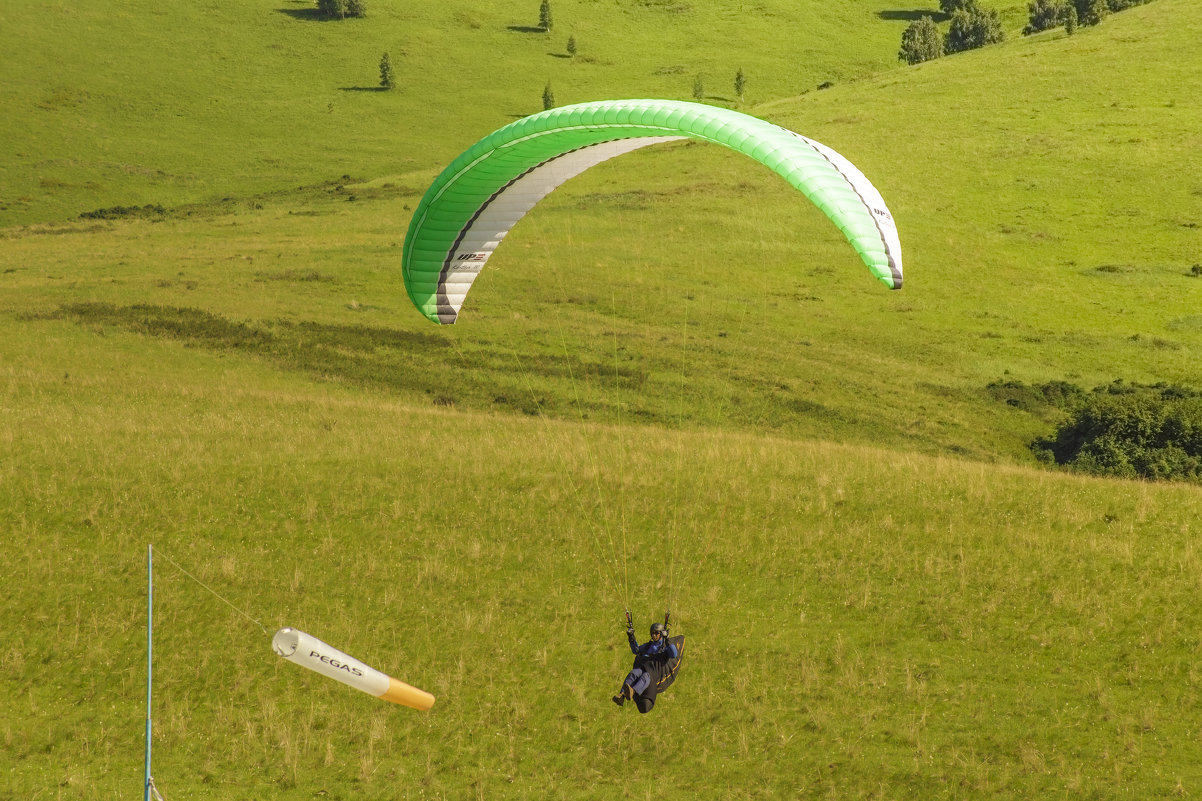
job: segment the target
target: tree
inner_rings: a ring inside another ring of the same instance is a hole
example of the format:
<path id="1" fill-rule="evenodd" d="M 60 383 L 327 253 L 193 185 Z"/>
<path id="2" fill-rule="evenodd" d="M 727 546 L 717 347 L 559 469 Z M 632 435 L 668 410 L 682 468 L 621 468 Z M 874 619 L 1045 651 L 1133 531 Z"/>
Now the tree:
<path id="1" fill-rule="evenodd" d="M 973 4 L 968 11 L 960 10 L 953 14 L 950 27 L 944 41 L 944 51 L 949 54 L 978 48 L 1003 41 L 1005 36 L 1000 17 L 996 9 L 983 9 Z"/>
<path id="2" fill-rule="evenodd" d="M 550 0 L 542 0 L 540 5 L 539 16 L 539 27 L 544 32 L 551 32 L 553 25 L 553 20 Z"/>
<path id="3" fill-rule="evenodd" d="M 544 111 L 545 110 L 549 110 L 555 107 L 556 104 L 554 95 L 550 81 L 545 86 L 542 97 Z"/>
<path id="4" fill-rule="evenodd" d="M 1073 4 L 1076 8 L 1079 26 L 1091 26 L 1099 24 L 1110 12 L 1110 7 L 1106 0 L 1073 0 Z"/>
<path id="5" fill-rule="evenodd" d="M 1023 35 L 1029 35 L 1051 29 L 1064 24 L 1067 7 L 1065 0 L 1033 0 L 1028 4 L 1029 20 L 1028 24 L 1023 30 Z"/>
<path id="6" fill-rule="evenodd" d="M 364 17 L 367 15 L 366 0 L 346 0 L 346 16 L 351 17 Z"/>
<path id="7" fill-rule="evenodd" d="M 1066 7 L 1064 26 L 1067 34 L 1071 36 L 1075 33 L 1078 27 L 1078 15 L 1075 6 L 1070 4 Z"/>
<path id="8" fill-rule="evenodd" d="M 385 89 L 392 89 L 395 85 L 395 73 L 391 61 L 389 53 L 385 52 L 382 57 L 379 64 L 380 76 L 380 86 Z"/>
<path id="9" fill-rule="evenodd" d="M 577 53 L 577 43 L 574 35 L 570 35 L 566 44 L 566 51 L 570 57 L 574 57 Z"/>
<path id="10" fill-rule="evenodd" d="M 976 0 L 939 0 L 939 5 L 942 12 L 949 16 L 954 15 L 956 11 L 969 11 L 972 7 L 976 5 Z"/>
<path id="11" fill-rule="evenodd" d="M 703 78 L 700 72 L 695 78 L 693 85 L 692 94 L 693 99 L 697 101 L 703 100 L 705 93 Z"/>
<path id="12" fill-rule="evenodd" d="M 343 19 L 347 14 L 347 0 L 317 0 L 317 9 L 322 16 L 329 19 Z"/>
<path id="13" fill-rule="evenodd" d="M 944 53 L 943 39 L 936 25 L 930 16 L 924 15 L 918 20 L 911 23 L 903 34 L 901 48 L 898 55 L 899 59 L 909 64 L 915 64 L 941 57 Z"/>
<path id="14" fill-rule="evenodd" d="M 734 89 L 736 94 L 741 104 L 743 101 L 747 82 L 745 74 L 742 68 L 739 68 L 734 79 Z"/>

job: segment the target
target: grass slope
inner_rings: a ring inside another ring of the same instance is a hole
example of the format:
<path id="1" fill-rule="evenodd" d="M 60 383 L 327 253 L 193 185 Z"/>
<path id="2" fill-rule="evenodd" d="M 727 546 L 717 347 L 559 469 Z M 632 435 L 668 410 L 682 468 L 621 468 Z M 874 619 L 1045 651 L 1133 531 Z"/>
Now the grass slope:
<path id="1" fill-rule="evenodd" d="M 419 409 L 270 374 L 244 362 L 126 334 L 96 338 L 43 322 L 41 358 L 6 362 L 6 451 L 0 496 L 8 521 L 5 620 L 3 737 L 7 786 L 16 797 L 119 798 L 135 793 L 140 775 L 144 556 L 147 539 L 264 626 L 299 625 L 439 696 L 429 715 L 388 706 L 275 660 L 265 633 L 158 557 L 156 775 L 164 792 L 177 797 L 245 798 L 298 792 L 339 798 L 624 797 L 662 781 L 691 796 L 893 798 L 1151 797 L 1197 791 L 1200 690 L 1197 523 L 1202 497 L 1198 489 L 1083 479 L 888 451 L 742 435 L 624 432 L 538 420 Z M 607 699 L 628 665 L 620 622 L 623 602 L 635 608 L 641 629 L 669 598 L 691 646 L 682 679 L 649 718 L 617 713 Z M 626 516 L 631 590 L 624 599 L 615 547 Z"/>
<path id="2" fill-rule="evenodd" d="M 344 170 L 320 146 L 221 148 L 251 112 L 165 137 L 149 164 L 190 163 L 194 182 L 149 181 L 142 172 L 63 165 L 62 187 L 4 212 L 12 223 L 72 216 L 65 209 L 168 201 L 146 217 L 11 226 L 0 247 L 0 519 L 4 520 L 0 732 L 5 791 L 14 797 L 123 798 L 139 791 L 141 764 L 145 542 L 150 541 L 267 628 L 295 624 L 440 697 L 428 716 L 390 707 L 277 661 L 258 626 L 158 559 L 156 776 L 167 797 L 245 798 L 300 793 L 338 798 L 643 797 L 660 781 L 689 797 L 1112 798 L 1198 794 L 1202 756 L 1199 554 L 1194 540 L 1202 497 L 1198 488 L 1082 479 L 1022 466 L 1024 441 L 1045 422 L 993 402 L 981 388 L 996 377 L 1191 381 L 1199 341 L 1196 227 L 1202 194 L 1186 165 L 1199 137 L 1195 43 L 1202 10 L 1182 0 L 1158 0 L 1070 38 L 1056 33 L 794 97 L 786 86 L 755 112 L 818 138 L 851 157 L 881 188 L 902 226 L 910 283 L 898 294 L 871 287 L 825 219 L 731 155 L 694 145 L 630 155 L 572 183 L 516 229 L 473 294 L 462 325 L 436 330 L 406 308 L 396 271 L 407 214 L 437 164 L 504 120 L 496 105 L 454 117 L 465 130 L 414 156 L 408 176 L 358 137 Z M 644 623 L 670 602 L 691 648 L 683 677 L 649 719 L 618 713 L 607 700 L 627 666 L 619 613 L 629 604 Z M 271 11 L 273 23 L 342 36 L 295 8 Z M 899 38 L 907 13 L 875 16 Z M 434 42 L 461 28 L 445 20 L 429 27 Z M 670 12 L 652 4 L 615 7 L 632 15 Z M 150 36 L 150 17 L 115 14 Z M 242 170 L 269 151 L 281 164 Z M 202 31 L 213 8 L 187 10 Z M 1121 83 L 1100 68 L 1127 64 Z"/>
<path id="3" fill-rule="evenodd" d="M 313 3 L 296 0 L 245 0 L 235 3 L 130 1 L 117 6 L 96 0 L 67 3 L 36 0 L 0 10 L 0 46 L 8 54 L 0 68 L 0 102 L 7 111 L 0 123 L 0 224 L 52 221 L 102 207 L 205 201 L 326 181 L 346 174 L 365 176 L 435 172 L 477 136 L 541 108 L 542 89 L 550 81 L 559 103 L 627 96 L 688 98 L 700 73 L 714 102 L 732 102 L 734 74 L 742 67 L 749 78 L 748 103 L 787 96 L 894 68 L 902 31 L 912 15 L 887 0 L 763 2 L 751 8 L 736 2 L 683 3 L 612 0 L 603 3 L 557 0 L 553 33 L 536 33 L 538 2 L 371 2 L 368 18 L 326 23 L 315 16 Z M 390 52 L 401 86 L 394 92 L 376 92 L 381 53 Z M 580 50 L 575 60 L 565 58 L 567 36 L 576 36 Z"/>

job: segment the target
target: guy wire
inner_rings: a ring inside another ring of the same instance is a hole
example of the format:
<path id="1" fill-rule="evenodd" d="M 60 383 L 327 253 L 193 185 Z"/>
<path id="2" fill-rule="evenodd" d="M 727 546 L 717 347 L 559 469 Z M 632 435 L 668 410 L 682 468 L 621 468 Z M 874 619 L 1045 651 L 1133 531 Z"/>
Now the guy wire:
<path id="1" fill-rule="evenodd" d="M 151 550 L 167 559 L 177 569 L 209 592 L 228 606 L 259 627 L 266 635 L 271 636 L 271 634 L 262 622 L 254 618 L 222 596 L 191 573 L 180 565 L 168 555 L 160 550 L 151 545 Z"/>

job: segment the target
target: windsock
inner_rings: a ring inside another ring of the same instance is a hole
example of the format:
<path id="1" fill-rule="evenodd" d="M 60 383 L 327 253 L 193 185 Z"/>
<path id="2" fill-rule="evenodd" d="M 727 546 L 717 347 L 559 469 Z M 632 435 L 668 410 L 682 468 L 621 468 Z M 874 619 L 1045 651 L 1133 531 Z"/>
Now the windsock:
<path id="1" fill-rule="evenodd" d="M 275 633 L 272 644 L 275 653 L 289 661 L 346 684 L 384 700 L 422 710 L 429 710 L 436 700 L 433 695 L 380 672 L 308 634 L 286 626 Z"/>

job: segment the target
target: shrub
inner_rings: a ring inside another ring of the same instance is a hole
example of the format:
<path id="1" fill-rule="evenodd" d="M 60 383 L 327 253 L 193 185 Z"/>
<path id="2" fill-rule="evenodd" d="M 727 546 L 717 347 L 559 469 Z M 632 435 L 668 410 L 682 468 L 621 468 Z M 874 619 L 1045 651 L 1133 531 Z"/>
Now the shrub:
<path id="1" fill-rule="evenodd" d="M 543 109 L 548 110 L 554 108 L 556 104 L 554 95 L 551 84 L 548 82 L 545 87 L 542 95 Z"/>
<path id="2" fill-rule="evenodd" d="M 1076 470 L 1100 475 L 1155 480 L 1175 480 L 1202 481 L 1202 394 L 1189 388 L 1168 385 L 1142 386 L 1117 382 L 1097 388 L 1077 402 L 1067 418 L 1050 437 L 1041 438 L 1031 445 L 1035 453 Z"/>
<path id="3" fill-rule="evenodd" d="M 317 0 L 317 9 L 322 16 L 329 19 L 343 19 L 347 14 L 347 0 Z"/>
<path id="4" fill-rule="evenodd" d="M 911 23 L 904 32 L 902 38 L 901 48 L 898 54 L 898 59 L 910 64 L 915 64 L 941 57 L 943 53 L 943 40 L 937 27 L 931 17 L 924 15 L 918 20 Z"/>
<path id="5" fill-rule="evenodd" d="M 1107 0 L 1072 0 L 1077 13 L 1078 24 L 1084 26 L 1091 26 L 1099 24 L 1111 11 Z"/>
<path id="6" fill-rule="evenodd" d="M 1067 7 L 1065 0 L 1033 0 L 1028 4 L 1029 18 L 1028 24 L 1023 30 L 1023 35 L 1029 35 L 1057 27 L 1065 23 Z"/>
<path id="7" fill-rule="evenodd" d="M 1079 23 L 1076 8 L 1072 5 L 1068 5 L 1066 9 L 1064 26 L 1067 34 L 1071 36 L 1076 32 Z"/>
<path id="8" fill-rule="evenodd" d="M 316 4 L 319 14 L 328 19 L 343 19 L 347 17 L 363 17 L 367 15 L 366 0 L 317 0 Z"/>
<path id="9" fill-rule="evenodd" d="M 956 11 L 953 15 L 949 30 L 944 40 L 944 51 L 949 54 L 978 48 L 1003 41 L 1005 36 L 999 13 L 994 9 L 982 9 L 974 4 L 967 10 Z"/>
<path id="10" fill-rule="evenodd" d="M 976 5 L 976 0 L 939 0 L 939 6 L 941 11 L 948 16 L 954 15 L 958 11 L 967 11 Z"/>
<path id="11" fill-rule="evenodd" d="M 1052 381 L 1041 384 L 1028 385 L 1020 381 L 1009 380 L 990 383 L 985 389 L 993 399 L 1011 406 L 1029 411 L 1036 411 L 1046 408 L 1065 410 L 1073 408 L 1083 401 L 1086 395 L 1085 391 L 1077 385 L 1063 381 Z"/>

